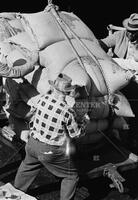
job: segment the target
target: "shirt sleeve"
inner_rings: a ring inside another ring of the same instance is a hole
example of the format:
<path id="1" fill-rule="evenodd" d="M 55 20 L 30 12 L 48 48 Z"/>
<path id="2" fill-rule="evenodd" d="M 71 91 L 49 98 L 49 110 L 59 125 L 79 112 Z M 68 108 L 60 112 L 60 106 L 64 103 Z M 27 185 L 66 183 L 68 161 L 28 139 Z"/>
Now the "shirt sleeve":
<path id="1" fill-rule="evenodd" d="M 86 121 L 84 120 L 80 121 L 82 122 L 77 122 L 76 117 L 76 113 L 72 110 L 69 114 L 69 116 L 67 124 L 67 128 L 69 135 L 71 138 L 78 137 L 79 137 L 85 134 Z"/>

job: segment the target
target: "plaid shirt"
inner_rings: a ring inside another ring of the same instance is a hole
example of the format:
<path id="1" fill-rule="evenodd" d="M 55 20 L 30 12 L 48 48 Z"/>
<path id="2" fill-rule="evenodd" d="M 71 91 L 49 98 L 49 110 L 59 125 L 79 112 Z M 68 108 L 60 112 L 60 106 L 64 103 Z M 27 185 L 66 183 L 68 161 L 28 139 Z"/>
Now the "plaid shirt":
<path id="1" fill-rule="evenodd" d="M 56 145 L 61 146 L 64 142 L 66 139 L 67 135 L 72 138 L 80 136 L 83 129 L 79 127 L 78 123 L 76 121 L 76 115 L 73 109 L 69 107 L 69 105 L 64 101 L 60 99 L 56 99 L 53 95 L 43 95 L 38 102 L 35 116 L 32 129 L 31 132 L 31 136 L 37 139 L 42 142 L 52 145 Z M 82 123 L 80 127 L 83 127 Z"/>

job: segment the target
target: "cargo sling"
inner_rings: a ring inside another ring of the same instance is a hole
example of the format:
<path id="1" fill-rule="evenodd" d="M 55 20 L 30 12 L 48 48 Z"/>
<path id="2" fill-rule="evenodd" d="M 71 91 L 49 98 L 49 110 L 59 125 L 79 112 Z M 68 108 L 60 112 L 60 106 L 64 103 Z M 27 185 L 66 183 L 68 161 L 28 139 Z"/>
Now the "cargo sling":
<path id="1" fill-rule="evenodd" d="M 84 64 L 81 59 L 69 38 L 66 33 L 63 27 L 63 25 L 72 33 L 75 38 L 80 44 L 84 49 L 93 59 L 97 65 L 98 66 L 99 66 L 101 72 L 105 80 L 106 87 L 107 87 L 108 94 L 110 97 L 110 93 L 111 94 L 109 85 L 105 77 L 105 74 L 100 64 L 96 58 L 92 53 L 82 41 L 74 32 L 66 23 L 58 14 L 58 7 L 52 4 L 52 0 L 50 0 L 48 1 L 48 5 L 45 9 L 46 12 L 51 12 L 51 13 L 57 22 L 59 27 L 61 30 L 65 38 L 68 42 L 76 56 L 76 57 L 78 60 L 78 61 L 82 67 L 86 72 L 88 74 L 85 68 Z"/>

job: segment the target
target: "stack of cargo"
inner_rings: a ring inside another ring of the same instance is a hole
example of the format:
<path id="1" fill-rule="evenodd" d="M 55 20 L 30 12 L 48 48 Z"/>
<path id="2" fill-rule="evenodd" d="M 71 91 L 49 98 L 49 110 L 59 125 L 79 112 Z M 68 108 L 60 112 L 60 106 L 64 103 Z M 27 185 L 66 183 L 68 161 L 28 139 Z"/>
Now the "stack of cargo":
<path id="1" fill-rule="evenodd" d="M 58 11 L 53 7 L 48 7 L 43 11 L 36 13 L 27 13 L 23 14 L 19 13 L 2 13 L 0 16 L 3 19 L 11 15 L 13 17 L 6 20 L 10 26 L 10 31 L 13 30 L 14 34 L 8 35 L 8 38 L 0 42 L 1 53 L 4 59 L 0 62 L 5 62 L 12 67 L 23 64 L 24 60 L 28 58 L 27 51 L 39 51 L 39 61 L 34 71 L 24 77 L 26 79 L 10 79 L 9 90 L 7 89 L 10 98 L 12 96 L 12 102 L 7 111 L 14 117 L 12 123 L 15 123 L 15 132 L 22 133 L 20 132 L 26 128 L 19 129 L 17 120 L 23 120 L 26 127 L 26 118 L 31 108 L 36 106 L 37 101 L 40 95 L 49 91 L 50 87 L 48 80 L 55 80 L 59 73 L 64 73 L 71 77 L 73 85 L 78 85 L 83 88 L 86 92 L 85 96 L 82 95 L 79 102 L 76 102 L 76 107 L 79 114 L 87 114 L 89 122 L 87 128 L 87 136 L 89 142 L 93 140 L 93 135 L 106 130 L 110 128 L 120 130 L 129 128 L 125 119 L 127 117 L 135 117 L 127 98 L 119 91 L 128 84 L 135 74 L 133 70 L 123 68 L 103 51 L 93 33 L 82 20 L 72 13 L 62 11 Z"/>

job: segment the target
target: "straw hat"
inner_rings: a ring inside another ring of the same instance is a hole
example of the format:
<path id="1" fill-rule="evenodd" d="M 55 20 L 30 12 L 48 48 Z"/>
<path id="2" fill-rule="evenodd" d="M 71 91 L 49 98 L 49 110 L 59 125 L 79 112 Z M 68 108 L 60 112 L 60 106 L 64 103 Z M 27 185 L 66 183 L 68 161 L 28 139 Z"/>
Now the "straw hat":
<path id="1" fill-rule="evenodd" d="M 56 80 L 54 81 L 49 80 L 49 84 L 58 91 L 63 93 L 64 94 L 65 94 L 72 91 L 76 88 L 76 85 L 72 86 L 71 84 L 72 80 L 71 78 L 64 74 L 59 74 Z"/>
<path id="2" fill-rule="evenodd" d="M 128 18 L 123 21 L 123 25 L 127 30 L 132 31 L 138 31 L 138 14 L 136 13 L 132 13 L 134 14 L 131 14 L 129 18 Z"/>

